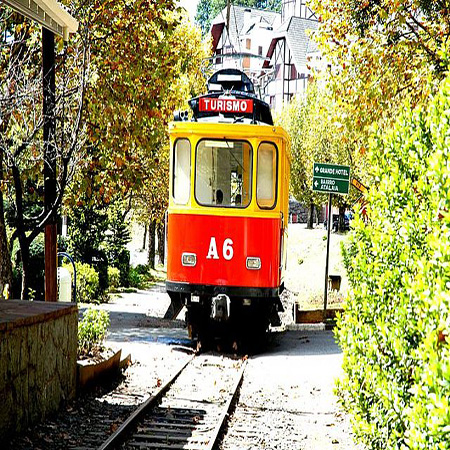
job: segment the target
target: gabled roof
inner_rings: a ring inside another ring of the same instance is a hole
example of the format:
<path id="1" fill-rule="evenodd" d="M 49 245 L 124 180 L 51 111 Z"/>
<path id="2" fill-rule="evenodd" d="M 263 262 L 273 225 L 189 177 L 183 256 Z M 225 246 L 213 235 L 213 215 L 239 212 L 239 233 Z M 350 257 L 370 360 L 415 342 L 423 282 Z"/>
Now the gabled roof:
<path id="1" fill-rule="evenodd" d="M 228 33 L 230 42 L 234 45 L 238 43 L 239 37 L 246 33 L 249 30 L 243 30 L 244 26 L 245 11 L 250 11 L 250 19 L 249 24 L 253 24 L 256 22 L 266 22 L 270 26 L 276 26 L 276 20 L 281 18 L 281 14 L 276 12 L 232 5 L 230 8 L 230 20 Z M 223 32 L 227 32 L 225 25 L 227 16 L 227 8 L 224 8 L 218 16 L 212 21 L 211 32 L 213 39 L 213 51 L 215 51 L 221 35 Z"/>
<path id="2" fill-rule="evenodd" d="M 318 26 L 317 20 L 313 20 L 297 17 L 294 16 L 284 23 L 277 31 L 269 47 L 267 55 L 269 59 L 272 57 L 277 42 L 281 39 L 285 39 L 290 50 L 295 64 L 297 68 L 304 67 L 307 61 L 306 58 L 308 54 L 317 52 L 318 50 L 317 43 L 308 35 L 313 31 L 317 30 Z M 262 67 L 266 68 L 270 66 L 270 62 L 266 61 Z"/>

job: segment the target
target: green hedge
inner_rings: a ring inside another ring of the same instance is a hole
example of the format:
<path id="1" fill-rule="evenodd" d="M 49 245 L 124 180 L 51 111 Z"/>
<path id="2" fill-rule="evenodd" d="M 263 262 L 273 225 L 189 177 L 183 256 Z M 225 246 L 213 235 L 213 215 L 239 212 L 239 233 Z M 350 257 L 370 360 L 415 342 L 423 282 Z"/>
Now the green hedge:
<path id="1" fill-rule="evenodd" d="M 110 288 L 115 289 L 119 287 L 120 283 L 120 271 L 118 268 L 109 266 L 107 270 L 108 270 L 108 274 L 109 286 Z"/>
<path id="2" fill-rule="evenodd" d="M 93 267 L 85 263 L 75 262 L 77 274 L 76 283 L 76 302 L 89 303 L 99 299 L 100 294 L 99 289 L 99 276 Z M 65 264 L 62 266 L 66 268 L 70 271 L 73 281 L 73 268 L 71 264 Z"/>
<path id="3" fill-rule="evenodd" d="M 374 140 L 371 150 L 375 182 L 370 191 L 369 221 L 366 225 L 359 219 L 354 220 L 355 231 L 344 255 L 352 289 L 343 315 L 338 322 L 338 338 L 344 354 L 344 375 L 338 384 L 338 392 L 345 408 L 351 413 L 357 437 L 371 449 L 450 449 L 450 162 L 450 81 L 446 80 L 439 94 L 432 101 L 428 109 L 405 113 L 397 122 L 394 130 Z"/>
<path id="4" fill-rule="evenodd" d="M 78 325 L 78 356 L 89 354 L 93 349 L 95 347 L 101 348 L 107 333 L 108 328 L 110 324 L 109 313 L 106 311 L 89 308 L 83 312 L 83 318 Z"/>

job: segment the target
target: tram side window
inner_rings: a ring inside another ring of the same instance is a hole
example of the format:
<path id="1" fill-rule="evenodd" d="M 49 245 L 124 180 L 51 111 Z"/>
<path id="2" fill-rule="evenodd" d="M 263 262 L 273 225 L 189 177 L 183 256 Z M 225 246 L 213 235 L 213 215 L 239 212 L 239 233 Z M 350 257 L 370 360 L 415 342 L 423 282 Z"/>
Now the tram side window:
<path id="1" fill-rule="evenodd" d="M 274 207 L 276 202 L 277 168 L 277 149 L 275 145 L 271 143 L 261 143 L 258 149 L 257 166 L 257 202 L 259 207 L 265 209 L 270 209 Z"/>
<path id="2" fill-rule="evenodd" d="M 251 178 L 252 150 L 250 144 L 246 141 L 209 139 L 200 141 L 197 147 L 195 175 L 195 196 L 198 203 L 204 206 L 214 206 L 244 208 L 249 205 L 251 198 Z"/>
<path id="3" fill-rule="evenodd" d="M 189 139 L 178 139 L 175 144 L 173 167 L 173 198 L 175 203 L 180 204 L 187 204 L 190 197 L 190 177 L 191 155 L 191 149 Z"/>

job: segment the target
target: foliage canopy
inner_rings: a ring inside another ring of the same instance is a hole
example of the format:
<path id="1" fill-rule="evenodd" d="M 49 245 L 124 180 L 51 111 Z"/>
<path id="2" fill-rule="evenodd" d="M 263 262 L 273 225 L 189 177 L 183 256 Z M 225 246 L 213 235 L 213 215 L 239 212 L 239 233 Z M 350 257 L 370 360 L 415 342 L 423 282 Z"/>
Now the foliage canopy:
<path id="1" fill-rule="evenodd" d="M 431 91 L 435 91 L 438 84 L 443 78 L 449 65 L 448 54 L 443 51 L 450 35 L 450 17 L 447 1 L 407 0 L 385 0 L 362 2 L 351 0 L 311 0 L 311 7 L 318 15 L 320 23 L 318 38 L 324 56 L 331 65 L 333 74 L 329 78 L 329 84 L 340 107 L 339 120 L 350 130 L 362 131 L 359 147 L 364 149 L 373 123 L 380 123 L 384 126 L 392 124 L 397 116 L 405 98 L 409 98 L 412 107 L 426 101 Z"/>

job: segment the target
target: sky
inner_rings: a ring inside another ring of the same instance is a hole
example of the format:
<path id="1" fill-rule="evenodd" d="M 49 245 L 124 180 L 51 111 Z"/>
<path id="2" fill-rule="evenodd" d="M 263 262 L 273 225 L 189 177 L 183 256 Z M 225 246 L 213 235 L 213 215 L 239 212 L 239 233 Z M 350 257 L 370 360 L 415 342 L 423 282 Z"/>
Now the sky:
<path id="1" fill-rule="evenodd" d="M 186 8 L 189 14 L 192 21 L 194 20 L 194 18 L 196 11 L 197 5 L 199 1 L 200 0 L 179 0 L 178 3 L 185 8 Z"/>

